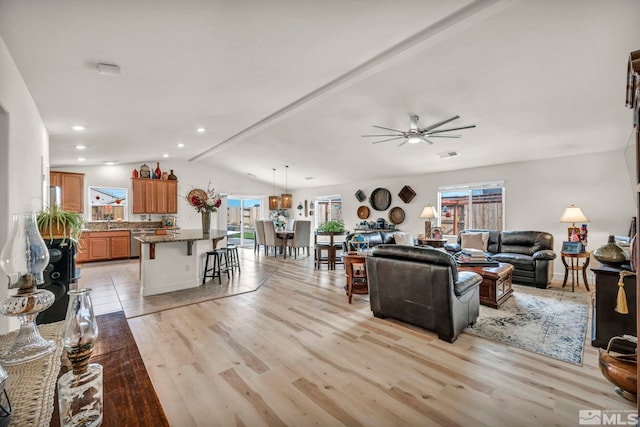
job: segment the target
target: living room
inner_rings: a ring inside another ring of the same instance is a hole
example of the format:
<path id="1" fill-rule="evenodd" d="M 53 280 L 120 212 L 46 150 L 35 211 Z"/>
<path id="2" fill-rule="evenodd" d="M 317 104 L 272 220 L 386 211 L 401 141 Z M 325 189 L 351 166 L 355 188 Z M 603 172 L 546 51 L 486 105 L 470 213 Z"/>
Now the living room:
<path id="1" fill-rule="evenodd" d="M 317 56 L 324 62 L 349 34 L 358 41 L 352 51 L 337 50 L 336 56 L 356 55 L 346 66 L 312 70 L 298 80 L 293 73 L 274 80 L 273 88 L 259 77 L 259 48 L 243 67 L 258 75 L 244 92 L 237 89 L 237 103 L 229 103 L 218 87 L 209 94 L 189 93 L 194 104 L 220 104 L 204 113 L 190 112 L 184 126 L 193 126 L 188 156 L 174 149 L 179 137 L 156 139 L 159 150 L 151 152 L 154 140 L 138 148 L 123 133 L 145 140 L 143 133 L 128 127 L 103 133 L 85 153 L 98 159 L 94 164 L 80 165 L 75 145 L 99 130 L 90 122 L 82 138 L 68 129 L 86 104 L 78 103 L 74 116 L 51 119 L 66 90 L 75 101 L 74 82 L 88 98 L 102 97 L 130 72 L 122 61 L 122 76 L 98 76 L 109 79 L 99 91 L 72 77 L 60 81 L 62 96 L 45 99 L 37 98 L 49 57 L 30 58 L 27 50 L 16 48 L 27 21 L 36 29 L 48 9 L 37 2 L 23 10 L 14 2 L 0 2 L 0 217 L 0 242 L 7 240 L 11 213 L 40 210 L 45 194 L 47 169 L 85 173 L 85 186 L 129 187 L 132 170 L 144 163 L 173 169 L 179 180 L 179 195 L 210 184 L 223 194 L 248 194 L 263 197 L 290 191 L 294 204 L 330 195 L 341 195 L 343 219 L 349 230 L 360 221 L 355 193 L 361 189 L 368 197 L 375 188 L 388 188 L 393 196 L 392 207 L 401 206 L 407 217 L 399 228 L 416 235 L 424 231 L 423 206 L 437 204 L 438 186 L 501 181 L 505 186 L 505 230 L 543 230 L 555 236 L 555 252 L 559 254 L 568 226 L 558 221 L 564 208 L 575 202 L 589 218 L 589 250 L 605 244 L 608 234 L 625 235 L 635 214 L 635 151 L 631 111 L 624 106 L 625 67 L 630 52 L 639 49 L 638 2 L 562 2 L 534 6 L 515 2 L 456 2 L 451 11 L 438 2 L 407 2 L 386 33 L 348 33 L 341 19 L 342 38 L 331 38 Z M 290 279 L 301 271 L 290 262 L 262 294 L 195 306 L 190 314 L 183 311 L 136 318 L 130 322 L 139 346 L 145 349 L 147 369 L 159 375 L 163 363 L 175 368 L 169 381 L 154 384 L 159 394 L 179 402 L 167 411 L 175 421 L 189 412 L 199 415 L 184 424 L 207 425 L 206 412 L 192 406 L 212 404 L 218 394 L 232 395 L 245 386 L 225 368 L 239 359 L 224 347 L 225 335 L 216 322 L 241 334 L 234 322 L 247 324 L 246 339 L 257 341 L 262 320 L 268 340 L 288 348 L 292 343 L 276 332 L 280 324 L 304 336 L 304 307 L 315 307 L 305 334 L 347 337 L 347 352 L 329 338 L 292 348 L 280 378 L 259 381 L 257 397 L 241 403 L 231 398 L 220 404 L 221 426 L 232 422 L 233 406 L 243 424 L 272 424 L 253 412 L 272 387 L 281 387 L 290 396 L 295 388 L 315 402 L 278 400 L 265 405 L 271 409 L 282 404 L 274 419 L 291 424 L 314 420 L 335 422 L 321 410 L 322 396 L 316 388 L 327 369 L 332 387 L 341 389 L 327 407 L 336 409 L 342 424 L 404 423 L 465 424 L 486 407 L 499 411 L 502 404 L 522 416 L 482 415 L 479 424 L 578 423 L 577 408 L 628 409 L 599 377 L 596 349 L 585 347 L 585 366 L 569 367 L 469 336 L 452 346 L 438 341 L 431 333 L 373 321 L 366 302 L 347 308 L 339 285 L 344 279 L 340 271 L 298 280 Z M 424 67 L 425 80 L 442 80 L 442 91 L 418 81 L 417 74 L 398 74 L 415 53 L 399 51 L 379 73 L 367 68 L 357 80 L 330 82 L 383 51 L 359 39 L 369 37 L 388 49 L 444 18 L 470 20 L 440 38 L 423 34 L 421 55 L 444 68 L 439 73 Z M 422 126 L 460 113 L 460 125 L 477 124 L 477 128 L 463 130 L 454 144 L 438 139 L 433 146 L 422 144 L 398 146 L 400 140 L 375 145 L 360 135 L 372 132 L 372 125 L 407 129 L 411 112 L 419 115 Z M 386 398 L 381 408 L 346 397 L 352 408 L 366 407 L 367 415 L 351 415 L 335 402 L 351 391 L 363 394 L 369 379 L 359 371 L 353 385 L 338 378 L 353 373 L 329 360 L 332 351 L 344 360 L 351 350 L 362 357 L 372 354 L 369 368 L 392 365 L 395 354 L 404 354 L 400 367 L 378 377 L 367 401 Z M 197 322 L 217 310 L 189 340 L 202 340 L 203 348 L 180 348 L 180 356 L 153 354 L 153 338 L 169 347 L 186 331 L 174 332 L 164 323 Z M 405 403 L 391 404 L 387 398 L 395 393 L 420 396 L 427 402 L 433 396 L 453 413 L 460 397 L 472 407 L 448 418 L 442 411 L 418 401 L 408 411 Z M 304 363 L 310 374 L 303 382 L 294 377 L 295 353 L 317 345 L 324 350 L 313 353 L 322 364 Z M 220 381 L 214 391 L 203 392 L 210 402 L 193 395 L 178 396 L 192 381 L 202 387 L 200 369 Z M 386 17 L 399 6 L 377 6 L 377 12 L 361 13 L 359 25 L 384 26 Z M 485 45 L 479 42 L 466 67 L 448 60 L 468 51 L 459 46 L 480 35 L 489 36 Z M 200 216 L 179 196 L 180 227 L 199 228 Z M 499 370 L 499 381 L 483 373 L 496 355 L 515 371 L 512 379 L 506 370 Z M 408 351 L 425 345 L 438 356 L 437 364 L 421 349 L 419 366 L 404 361 Z M 278 23 L 285 7 L 279 4 L 270 11 L 248 11 Z M 216 123 L 200 136 L 194 133 L 198 113 Z M 84 61 L 119 60 L 115 51 L 103 50 L 100 58 L 75 58 L 75 67 Z M 205 367 L 195 359 L 206 357 L 206 350 L 227 355 Z M 402 367 L 429 378 L 427 389 L 402 372 Z M 140 101 L 170 105 L 174 87 L 164 96 L 154 96 Z M 408 204 L 395 197 L 407 185 L 418 195 Z M 161 72 L 167 64 L 147 56 L 150 74 Z M 285 307 L 267 323 L 263 304 Z M 430 8 L 438 12 L 428 23 L 416 23 L 414 14 L 426 15 Z M 16 327 L 14 321 L 0 315 L 0 331 L 4 333 Z M 507 29 L 526 43 L 519 50 L 509 43 Z M 345 133 L 327 133 L 332 127 L 342 131 L 345 120 L 356 123 Z M 455 148 L 461 155 L 443 160 L 438 154 Z M 216 332 L 216 341 L 204 344 L 207 328 Z M 288 85 L 298 87 L 284 97 L 274 96 Z M 563 265 L 554 263 L 555 279 L 563 277 Z M 561 390 L 557 395 L 544 391 L 547 382 Z M 54 15 L 73 15 L 69 3 Z M 528 68 L 536 69 L 524 77 L 508 77 Z M 111 110 L 127 109 L 116 101 L 108 101 Z M 52 60 L 50 73 L 66 71 Z M 62 28 L 48 34 L 67 40 Z M 216 128 L 218 118 L 231 125 L 223 130 Z M 214 219 L 216 227 L 225 228 L 224 216 Z M 454 381 L 431 373 L 434 366 Z M 322 96 L 302 99 L 322 87 Z M 520 32 L 506 22 L 512 19 L 521 24 Z M 343 316 L 350 319 L 344 330 L 338 328 Z M 373 212 L 371 219 L 387 216 L 388 212 Z M 153 138 L 170 131 L 162 125 Z M 344 21 L 360 14 L 345 11 Z M 118 165 L 103 165 L 106 160 L 119 160 Z M 287 111 L 260 124 L 281 109 Z M 530 401 L 520 387 L 535 395 Z M 403 33 L 386 40 L 398 28 Z M 530 387 L 529 378 L 542 377 Z M 323 311 L 332 320 L 323 324 Z M 541 25 L 540 41 L 533 37 Z M 305 60 L 305 49 L 295 52 Z M 279 285 L 284 295 L 274 296 Z M 243 304 L 255 309 L 244 313 Z M 396 339 L 405 346 L 392 346 Z"/>

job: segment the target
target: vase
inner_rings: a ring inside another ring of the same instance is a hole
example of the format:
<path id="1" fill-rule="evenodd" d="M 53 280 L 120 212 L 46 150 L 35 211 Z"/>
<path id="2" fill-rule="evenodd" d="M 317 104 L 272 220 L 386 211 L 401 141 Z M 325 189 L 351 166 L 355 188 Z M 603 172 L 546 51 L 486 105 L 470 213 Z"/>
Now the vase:
<path id="1" fill-rule="evenodd" d="M 210 212 L 203 212 L 201 215 L 202 223 L 202 227 L 203 235 L 204 237 L 208 237 L 210 232 L 211 214 Z"/>
<path id="2" fill-rule="evenodd" d="M 90 364 L 89 360 L 98 334 L 98 328 L 93 309 L 90 295 L 91 289 L 68 290 L 69 302 L 62 332 L 62 342 L 73 369 L 65 373 L 58 381 L 58 400 L 61 426 L 98 426 L 102 424 L 103 416 L 103 379 L 102 366 L 94 363 Z"/>
<path id="3" fill-rule="evenodd" d="M 594 251 L 594 256 L 597 260 L 603 264 L 613 266 L 620 266 L 626 261 L 626 257 L 622 248 L 615 243 L 615 237 L 612 235 L 610 235 L 606 244 L 600 247 Z"/>
<path id="4" fill-rule="evenodd" d="M 162 172 L 162 180 L 168 180 L 168 173 L 165 171 L 166 172 Z"/>
<path id="5" fill-rule="evenodd" d="M 159 162 L 157 162 L 157 166 L 155 170 L 155 175 L 156 179 L 161 179 L 162 173 L 159 164 Z"/>
<path id="6" fill-rule="evenodd" d="M 177 176 L 173 173 L 173 170 L 170 170 L 170 174 L 168 176 L 168 180 L 177 180 Z"/>

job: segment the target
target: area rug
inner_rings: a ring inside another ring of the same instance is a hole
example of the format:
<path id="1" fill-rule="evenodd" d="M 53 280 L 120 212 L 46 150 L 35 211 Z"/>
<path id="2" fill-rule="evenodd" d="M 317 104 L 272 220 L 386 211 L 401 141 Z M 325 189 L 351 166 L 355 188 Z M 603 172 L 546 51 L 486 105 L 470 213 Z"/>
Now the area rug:
<path id="1" fill-rule="evenodd" d="M 574 292 L 552 289 L 540 289 L 514 284 L 514 294 L 497 309 L 480 306 L 480 316 L 474 326 L 466 328 L 465 332 L 529 351 L 577 365 L 582 365 L 583 349 L 587 325 L 588 309 L 588 294 L 583 291 Z"/>

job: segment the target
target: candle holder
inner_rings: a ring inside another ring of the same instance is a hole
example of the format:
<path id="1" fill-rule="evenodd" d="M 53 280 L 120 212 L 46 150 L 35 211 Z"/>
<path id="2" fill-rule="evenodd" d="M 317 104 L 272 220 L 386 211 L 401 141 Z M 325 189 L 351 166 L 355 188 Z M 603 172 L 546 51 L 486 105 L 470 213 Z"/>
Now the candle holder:
<path id="1" fill-rule="evenodd" d="M 70 297 L 63 329 L 62 342 L 68 358 L 72 366 L 72 370 L 65 373 L 58 381 L 58 399 L 60 418 L 60 425 L 64 427 L 79 426 L 101 426 L 103 418 L 103 369 L 101 365 L 89 362 L 98 333 L 98 328 L 93 309 L 90 295 L 91 289 L 86 288 L 67 291 Z"/>
<path id="2" fill-rule="evenodd" d="M 6 274 L 9 281 L 8 285 L 9 289 L 18 288 L 17 293 L 6 298 L 0 302 L 0 313 L 18 318 L 20 322 L 20 328 L 12 347 L 0 356 L 0 363 L 6 366 L 14 365 L 34 360 L 52 352 L 57 347 L 54 340 L 45 340 L 40 334 L 35 321 L 36 315 L 51 306 L 55 299 L 54 294 L 48 290 L 38 289 L 37 285 L 44 282 L 42 272 L 49 262 L 49 252 L 38 230 L 35 213 L 13 215 L 13 221 L 10 235 L 0 254 L 0 267 Z"/>

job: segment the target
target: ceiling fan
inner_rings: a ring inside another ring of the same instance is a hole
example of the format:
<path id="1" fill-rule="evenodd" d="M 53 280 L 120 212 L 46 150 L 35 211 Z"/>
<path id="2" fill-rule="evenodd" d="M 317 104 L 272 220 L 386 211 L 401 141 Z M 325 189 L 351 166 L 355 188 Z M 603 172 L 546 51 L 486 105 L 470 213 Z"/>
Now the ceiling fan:
<path id="1" fill-rule="evenodd" d="M 462 135 L 448 134 L 443 133 L 457 130 L 474 128 L 476 125 L 468 125 L 459 127 L 443 129 L 436 129 L 443 125 L 460 118 L 460 116 L 456 115 L 450 118 L 433 124 L 421 129 L 418 126 L 419 117 L 416 115 L 410 115 L 410 129 L 405 131 L 374 125 L 373 127 L 394 132 L 393 134 L 384 134 L 362 135 L 362 137 L 393 137 L 387 139 L 371 142 L 375 144 L 400 139 L 405 139 L 398 145 L 401 146 L 407 143 L 425 143 L 432 144 L 435 143 L 427 138 L 460 138 Z"/>

